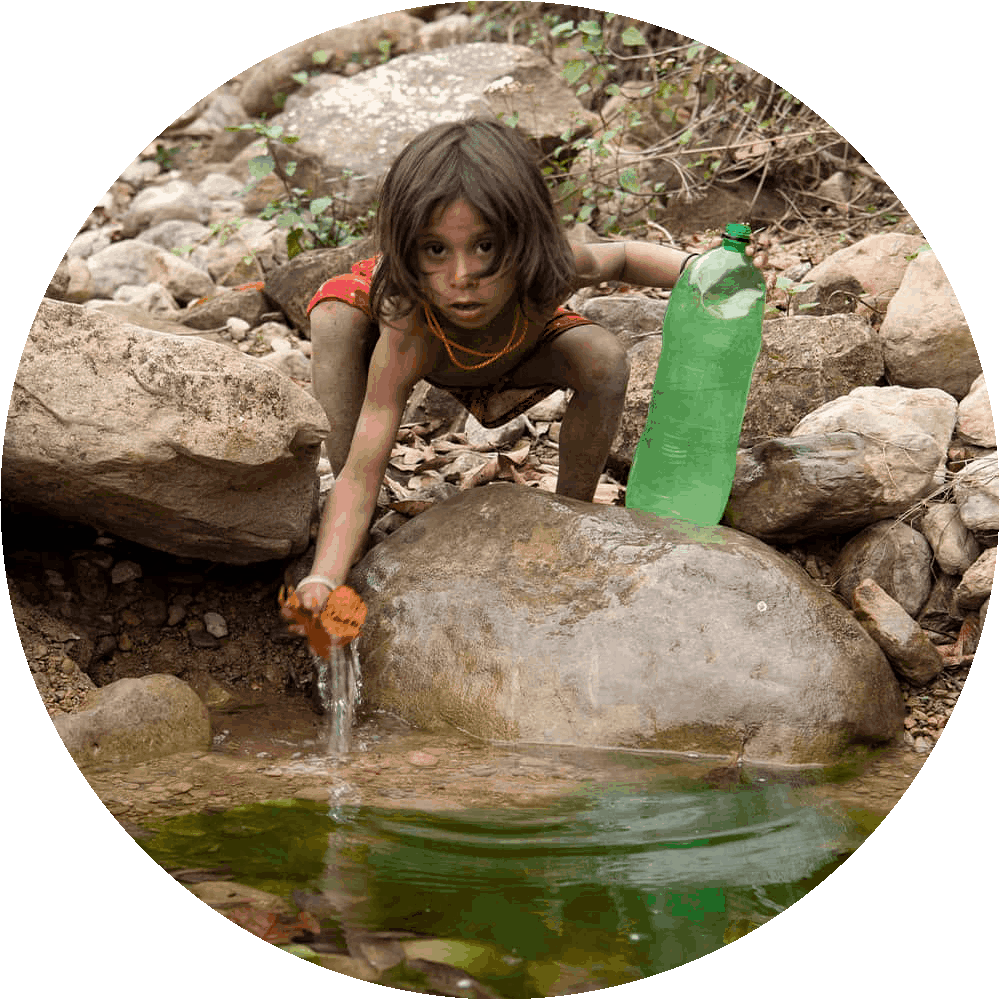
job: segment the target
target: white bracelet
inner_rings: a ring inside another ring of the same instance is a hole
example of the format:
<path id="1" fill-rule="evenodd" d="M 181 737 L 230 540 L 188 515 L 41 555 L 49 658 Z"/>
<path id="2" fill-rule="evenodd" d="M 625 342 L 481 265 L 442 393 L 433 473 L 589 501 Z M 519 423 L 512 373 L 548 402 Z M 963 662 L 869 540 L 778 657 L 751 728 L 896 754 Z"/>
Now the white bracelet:
<path id="1" fill-rule="evenodd" d="M 309 575 L 302 579 L 295 588 L 296 592 L 304 585 L 314 583 L 320 583 L 324 585 L 331 591 L 336 589 L 335 584 L 327 577 L 320 575 Z"/>

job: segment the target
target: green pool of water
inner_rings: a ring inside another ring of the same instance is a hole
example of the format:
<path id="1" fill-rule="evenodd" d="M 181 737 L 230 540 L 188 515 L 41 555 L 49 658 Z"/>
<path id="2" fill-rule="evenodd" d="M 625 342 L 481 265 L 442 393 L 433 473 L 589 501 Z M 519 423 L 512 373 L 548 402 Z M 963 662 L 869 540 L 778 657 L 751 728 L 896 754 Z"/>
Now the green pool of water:
<path id="1" fill-rule="evenodd" d="M 141 846 L 166 869 L 207 869 L 223 879 L 267 890 L 321 915 L 323 934 L 288 946 L 309 960 L 329 965 L 323 953 L 346 952 L 347 930 L 402 941 L 408 960 L 380 973 L 382 984 L 419 992 L 444 992 L 425 976 L 427 961 L 465 973 L 448 995 L 521 997 L 538 997 L 618 985 L 665 971 L 713 952 L 788 908 L 838 867 L 877 824 L 877 817 L 853 816 L 815 802 L 783 784 L 715 789 L 662 784 L 642 790 L 615 788 L 562 801 L 548 809 L 440 814 L 342 807 L 334 814 L 322 804 L 292 800 L 255 804 L 212 815 L 198 814 L 162 821 Z"/>

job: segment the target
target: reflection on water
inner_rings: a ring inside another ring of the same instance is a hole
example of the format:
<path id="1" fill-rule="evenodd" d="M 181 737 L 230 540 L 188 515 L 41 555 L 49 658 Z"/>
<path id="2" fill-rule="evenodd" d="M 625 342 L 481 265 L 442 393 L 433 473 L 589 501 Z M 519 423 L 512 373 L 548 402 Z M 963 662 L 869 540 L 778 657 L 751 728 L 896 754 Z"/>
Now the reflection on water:
<path id="1" fill-rule="evenodd" d="M 612 986 L 662 972 L 710 953 L 786 909 L 833 871 L 863 839 L 865 833 L 835 811 L 815 806 L 786 785 L 717 789 L 673 783 L 642 790 L 617 788 L 561 802 L 554 809 L 436 814 L 342 806 L 335 813 L 307 802 L 262 803 L 213 816 L 191 816 L 162 822 L 159 834 L 142 846 L 166 868 L 224 866 L 228 878 L 301 900 L 317 900 L 341 952 L 361 937 L 401 937 L 407 959 L 431 960 L 425 968 L 460 967 L 498 996 L 543 996 Z M 405 962 L 378 981 L 419 992 L 435 991 L 400 975 Z"/>
<path id="2" fill-rule="evenodd" d="M 601 969 L 599 986 L 608 986 L 661 972 L 705 955 L 789 907 L 846 857 L 846 825 L 828 814 L 797 803 L 787 787 L 758 789 L 636 792 L 612 791 L 592 799 L 565 803 L 557 814 L 531 812 L 442 816 L 361 809 L 343 815 L 348 824 L 332 839 L 327 888 L 353 898 L 349 921 L 372 930 L 388 928 L 488 943 L 510 962 L 545 960 L 555 968 Z"/>

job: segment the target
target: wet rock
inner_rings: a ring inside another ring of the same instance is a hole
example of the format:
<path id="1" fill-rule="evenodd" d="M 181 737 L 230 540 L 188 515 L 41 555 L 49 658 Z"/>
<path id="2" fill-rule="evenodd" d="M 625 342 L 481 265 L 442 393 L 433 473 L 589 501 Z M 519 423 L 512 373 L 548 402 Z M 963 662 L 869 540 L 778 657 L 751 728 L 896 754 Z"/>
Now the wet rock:
<path id="1" fill-rule="evenodd" d="M 966 395 L 982 367 L 969 327 L 956 296 L 935 254 L 928 249 L 920 253 L 909 263 L 899 288 L 890 302 L 879 332 L 883 347 L 887 373 L 893 386 L 936 387 L 959 399 Z"/>
<path id="2" fill-rule="evenodd" d="M 860 623 L 875 640 L 886 655 L 897 674 L 914 684 L 925 685 L 935 678 L 943 668 L 941 656 L 925 635 L 916 621 L 871 578 L 862 580 L 854 589 L 851 599 L 852 607 Z"/>
<path id="3" fill-rule="evenodd" d="M 168 675 L 153 674 L 142 678 L 124 678 L 93 692 L 83 710 L 58 717 L 53 720 L 60 737 L 78 766 L 146 761 L 182 751 L 207 750 L 212 742 L 208 710 L 190 687 L 178 679 Z"/>
<path id="4" fill-rule="evenodd" d="M 946 574 L 955 575 L 964 573 L 980 554 L 980 548 L 975 538 L 962 521 L 957 504 L 930 504 L 923 518 L 919 529 L 931 545 L 937 563 Z"/>
<path id="5" fill-rule="evenodd" d="M 844 546 L 833 566 L 833 574 L 838 592 L 849 602 L 856 587 L 867 577 L 875 582 L 910 615 L 915 615 L 924 604 L 931 590 L 931 573 L 932 551 L 926 539 L 918 532 L 905 523 L 885 519 L 869 527 L 854 537 Z"/>
<path id="6" fill-rule="evenodd" d="M 366 555 L 350 578 L 370 609 L 358 650 L 365 670 L 363 694 L 369 702 L 420 726 L 439 727 L 452 722 L 477 737 L 545 743 L 638 747 L 731 754 L 744 747 L 748 759 L 798 763 L 836 759 L 850 744 L 890 740 L 902 724 L 902 701 L 890 667 L 875 643 L 845 609 L 789 560 L 748 536 L 725 528 L 698 530 L 621 508 L 579 503 L 525 487 L 497 484 L 463 493 L 422 513 Z"/>

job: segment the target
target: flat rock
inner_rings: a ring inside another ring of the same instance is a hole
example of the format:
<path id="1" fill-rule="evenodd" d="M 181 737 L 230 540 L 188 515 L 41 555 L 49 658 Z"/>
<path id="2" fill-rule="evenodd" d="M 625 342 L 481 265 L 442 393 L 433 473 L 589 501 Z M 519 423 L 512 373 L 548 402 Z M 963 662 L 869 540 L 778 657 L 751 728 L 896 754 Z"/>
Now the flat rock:
<path id="1" fill-rule="evenodd" d="M 962 400 L 959 406 L 956 432 L 962 440 L 979 447 L 996 448 L 996 435 L 985 378 L 982 374 L 973 381 L 968 394 Z"/>
<path id="2" fill-rule="evenodd" d="M 129 539 L 177 555 L 240 564 L 284 557 L 306 548 L 320 446 L 329 426 L 321 407 L 308 393 L 267 365 L 199 337 L 176 337 L 126 325 L 83 307 L 44 300 L 36 317 L 17 373 L 8 416 L 2 471 L 4 496 L 57 516 L 87 523 Z"/>
<path id="3" fill-rule="evenodd" d="M 81 711 L 55 717 L 53 721 L 64 744 L 78 766 L 140 762 L 185 751 L 208 750 L 212 741 L 208 710 L 188 684 L 168 674 L 152 674 L 139 678 L 123 678 L 91 693 Z"/>
<path id="4" fill-rule="evenodd" d="M 903 708 L 899 689 L 883 653 L 851 615 L 796 565 L 757 540 L 727 528 L 699 529 L 618 507 L 581 503 L 511 483 L 466 491 L 418 516 L 370 551 L 354 569 L 350 580 L 369 606 L 369 617 L 359 643 L 365 699 L 422 727 L 455 726 L 479 738 L 582 746 L 629 747 L 732 756 L 743 748 L 747 759 L 801 764 L 836 760 L 853 745 L 890 740 L 901 728 Z"/>
<path id="5" fill-rule="evenodd" d="M 1000 527 L 1000 490 L 998 486 L 998 466 L 997 453 L 993 452 L 969 463 L 957 475 L 954 482 L 954 495 L 961 519 L 969 530 L 977 534 L 988 534 L 997 532 Z"/>

